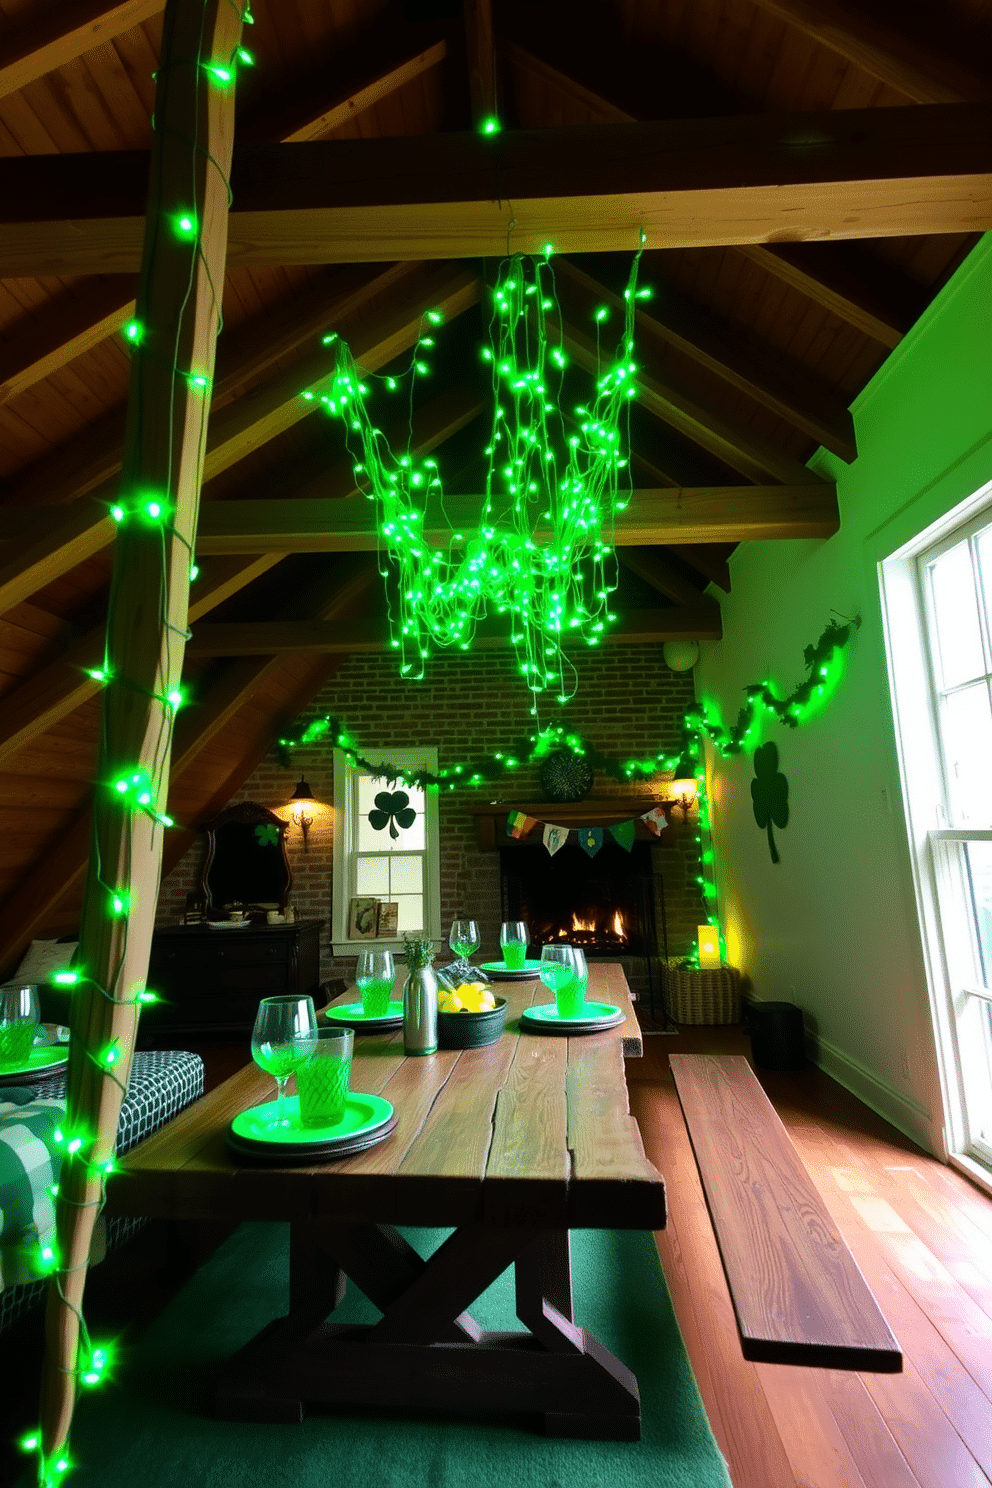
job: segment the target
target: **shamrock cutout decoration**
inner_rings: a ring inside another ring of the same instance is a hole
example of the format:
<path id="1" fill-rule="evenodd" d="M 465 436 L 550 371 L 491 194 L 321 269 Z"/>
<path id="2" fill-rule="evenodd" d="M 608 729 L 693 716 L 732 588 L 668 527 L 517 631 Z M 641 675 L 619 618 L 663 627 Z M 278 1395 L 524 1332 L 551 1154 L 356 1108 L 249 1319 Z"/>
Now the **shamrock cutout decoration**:
<path id="1" fill-rule="evenodd" d="M 256 825 L 255 832 L 260 847 L 275 846 L 278 844 L 279 834 L 279 828 L 272 824 Z"/>
<path id="2" fill-rule="evenodd" d="M 375 809 L 368 813 L 368 820 L 374 831 L 381 831 L 388 825 L 391 838 L 395 840 L 400 836 L 396 826 L 407 830 L 416 819 L 416 810 L 409 805 L 409 797 L 404 791 L 394 793 L 380 792 L 374 797 Z"/>
<path id="3" fill-rule="evenodd" d="M 750 782 L 754 816 L 759 828 L 766 828 L 772 863 L 780 862 L 772 831 L 772 823 L 782 829 L 787 825 L 789 817 L 787 778 L 777 770 L 779 761 L 777 747 L 772 741 L 756 749 L 754 756 L 754 769 L 756 778 Z"/>

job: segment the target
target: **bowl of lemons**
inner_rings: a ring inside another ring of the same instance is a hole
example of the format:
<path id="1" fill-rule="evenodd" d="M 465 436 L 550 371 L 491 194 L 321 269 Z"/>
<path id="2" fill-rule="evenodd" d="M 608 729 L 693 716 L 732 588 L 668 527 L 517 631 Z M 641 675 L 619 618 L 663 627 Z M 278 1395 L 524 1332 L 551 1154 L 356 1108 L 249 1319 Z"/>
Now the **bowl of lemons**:
<path id="1" fill-rule="evenodd" d="M 495 995 L 486 984 L 466 982 L 451 988 L 438 986 L 438 1039 L 440 1047 L 451 1049 L 480 1047 L 497 1041 L 503 1032 L 506 1012 L 506 999 Z"/>

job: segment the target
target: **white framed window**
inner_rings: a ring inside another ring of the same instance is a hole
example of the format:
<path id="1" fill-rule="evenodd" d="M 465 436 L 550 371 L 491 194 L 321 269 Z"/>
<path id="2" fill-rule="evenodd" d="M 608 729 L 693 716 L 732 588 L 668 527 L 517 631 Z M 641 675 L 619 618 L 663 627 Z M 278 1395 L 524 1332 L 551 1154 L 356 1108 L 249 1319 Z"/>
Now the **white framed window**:
<path id="1" fill-rule="evenodd" d="M 888 660 L 904 797 L 948 1125 L 947 1142 L 950 1154 L 992 1173 L 992 483 L 880 565 Z"/>
<path id="2" fill-rule="evenodd" d="M 373 941 L 348 936 L 352 903 L 355 898 L 371 898 L 398 906 L 397 934 L 381 936 L 373 943 L 402 950 L 402 932 L 421 930 L 440 939 L 439 817 L 437 792 L 387 780 L 352 765 L 341 751 L 334 751 L 334 793 L 335 815 L 332 908 L 332 941 L 335 954 L 354 954 Z M 404 791 L 416 817 L 406 826 L 393 815 L 384 827 L 369 821 L 378 794 Z M 437 770 L 437 749 L 426 748 L 383 752 L 383 762 L 401 767 Z"/>

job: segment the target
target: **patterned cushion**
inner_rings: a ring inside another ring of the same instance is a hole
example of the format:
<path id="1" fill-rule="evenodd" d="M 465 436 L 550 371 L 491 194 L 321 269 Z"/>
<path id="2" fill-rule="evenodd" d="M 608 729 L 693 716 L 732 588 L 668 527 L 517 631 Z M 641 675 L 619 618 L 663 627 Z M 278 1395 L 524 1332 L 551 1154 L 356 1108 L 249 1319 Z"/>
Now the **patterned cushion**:
<path id="1" fill-rule="evenodd" d="M 204 1065 L 199 1056 L 185 1051 L 145 1051 L 134 1054 L 131 1075 L 119 1119 L 116 1150 L 119 1156 L 151 1134 L 204 1092 Z M 51 1122 L 53 1109 L 64 1115 L 65 1071 L 38 1087 L 38 1098 L 19 1111 L 10 1104 L 9 1117 L 17 1129 L 28 1128 L 30 1111 L 39 1112 L 29 1123 Z M 20 1315 L 39 1302 L 47 1286 L 45 1279 L 7 1287 L 0 1291 L 0 1333 Z M 107 1250 L 117 1249 L 146 1222 L 140 1218 L 118 1216 L 107 1223 Z M 49 1152 L 39 1134 L 17 1137 L 30 1164 L 32 1151 L 47 1164 Z M 32 1199 L 22 1193 L 19 1202 L 27 1217 L 32 1213 Z M 42 1189 L 55 1180 L 40 1173 L 39 1184 Z M 17 1092 L 8 1089 L 1 1094 L 17 1102 Z"/>

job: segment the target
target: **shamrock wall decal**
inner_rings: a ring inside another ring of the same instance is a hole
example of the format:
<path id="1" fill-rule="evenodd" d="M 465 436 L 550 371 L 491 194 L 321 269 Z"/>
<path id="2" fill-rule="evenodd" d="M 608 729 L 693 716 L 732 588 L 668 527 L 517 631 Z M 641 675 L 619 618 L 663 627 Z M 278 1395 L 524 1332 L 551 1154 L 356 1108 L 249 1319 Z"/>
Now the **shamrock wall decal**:
<path id="1" fill-rule="evenodd" d="M 779 760 L 777 747 L 772 741 L 756 749 L 754 756 L 755 779 L 750 782 L 754 816 L 758 827 L 767 829 L 767 836 L 772 863 L 780 862 L 772 831 L 772 823 L 782 829 L 787 825 L 789 817 L 787 779 L 778 769 Z"/>
<path id="2" fill-rule="evenodd" d="M 271 846 L 277 846 L 279 838 L 279 828 L 272 824 L 256 825 L 255 832 L 260 847 Z"/>
<path id="3" fill-rule="evenodd" d="M 368 813 L 368 820 L 374 831 L 381 831 L 388 825 L 391 838 L 395 840 L 400 836 L 396 826 L 407 830 L 416 819 L 416 810 L 409 805 L 409 798 L 406 792 L 400 791 L 395 793 L 381 792 L 374 797 L 375 808 Z"/>

